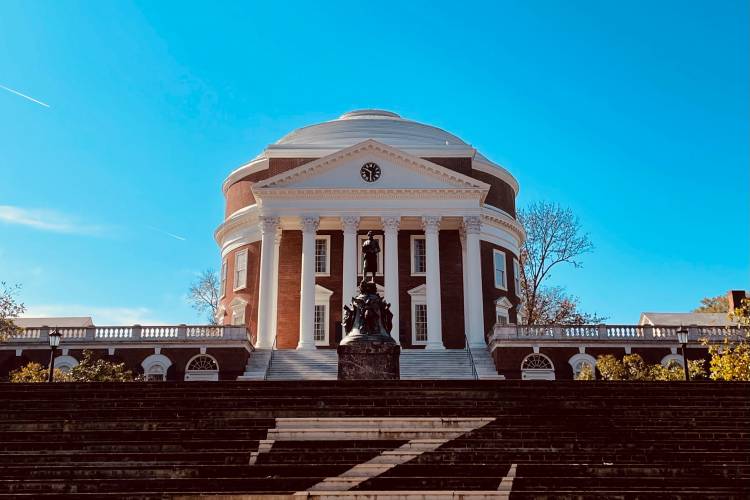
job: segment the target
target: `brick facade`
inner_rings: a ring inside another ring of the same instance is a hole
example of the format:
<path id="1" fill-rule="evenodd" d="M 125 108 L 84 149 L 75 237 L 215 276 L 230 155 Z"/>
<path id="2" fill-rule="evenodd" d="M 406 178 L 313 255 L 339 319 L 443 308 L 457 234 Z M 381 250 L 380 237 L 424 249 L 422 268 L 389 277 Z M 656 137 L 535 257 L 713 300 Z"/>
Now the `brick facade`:
<path id="1" fill-rule="evenodd" d="M 513 270 L 513 260 L 516 256 L 509 250 L 503 247 L 481 240 L 480 245 L 483 302 L 484 316 L 484 329 L 485 333 L 489 332 L 492 328 L 496 321 L 496 315 L 495 300 L 502 297 L 506 297 L 514 306 L 509 312 L 509 320 L 512 324 L 517 322 L 517 305 L 521 302 L 518 293 L 515 289 Z M 494 269 L 493 252 L 494 248 L 505 252 L 506 262 L 506 272 L 507 290 L 496 288 L 494 281 Z"/>

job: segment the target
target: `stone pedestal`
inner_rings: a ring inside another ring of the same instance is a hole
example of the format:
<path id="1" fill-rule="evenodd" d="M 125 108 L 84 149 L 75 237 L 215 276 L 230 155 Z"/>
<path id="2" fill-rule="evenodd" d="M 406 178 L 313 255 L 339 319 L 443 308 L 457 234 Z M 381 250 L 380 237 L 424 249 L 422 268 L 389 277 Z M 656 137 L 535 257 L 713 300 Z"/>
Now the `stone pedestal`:
<path id="1" fill-rule="evenodd" d="M 392 342 L 383 342 L 372 341 L 343 344 L 338 346 L 338 380 L 400 380 L 400 346 Z"/>

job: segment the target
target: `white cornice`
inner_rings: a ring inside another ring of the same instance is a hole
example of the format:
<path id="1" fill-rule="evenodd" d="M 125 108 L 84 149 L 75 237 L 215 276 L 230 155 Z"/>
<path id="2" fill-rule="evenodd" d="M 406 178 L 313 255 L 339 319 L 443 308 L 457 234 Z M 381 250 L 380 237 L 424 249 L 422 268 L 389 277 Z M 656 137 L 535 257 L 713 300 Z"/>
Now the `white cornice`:
<path id="1" fill-rule="evenodd" d="M 231 172 L 222 184 L 222 190 L 225 195 L 230 186 L 245 177 L 254 173 L 267 169 L 269 165 L 268 157 L 260 156 L 247 163 L 242 165 Z"/>
<path id="2" fill-rule="evenodd" d="M 526 234 L 522 225 L 515 219 L 503 211 L 486 205 L 482 209 L 482 221 L 496 226 L 510 232 L 518 238 L 519 246 L 525 241 Z"/>
<path id="3" fill-rule="evenodd" d="M 477 188 L 415 189 L 349 189 L 319 188 L 292 188 L 288 189 L 274 188 L 254 188 L 253 192 L 259 200 L 268 199 L 323 199 L 328 198 L 341 200 L 342 199 L 392 199 L 396 198 L 405 199 L 427 199 L 444 198 L 455 199 L 472 198 L 483 199 L 486 194 L 486 190 Z"/>
<path id="4" fill-rule="evenodd" d="M 474 157 L 472 161 L 472 168 L 479 171 L 492 175 L 504 181 L 510 185 L 514 191 L 514 192 L 517 197 L 519 190 L 519 183 L 507 169 L 498 164 Z"/>

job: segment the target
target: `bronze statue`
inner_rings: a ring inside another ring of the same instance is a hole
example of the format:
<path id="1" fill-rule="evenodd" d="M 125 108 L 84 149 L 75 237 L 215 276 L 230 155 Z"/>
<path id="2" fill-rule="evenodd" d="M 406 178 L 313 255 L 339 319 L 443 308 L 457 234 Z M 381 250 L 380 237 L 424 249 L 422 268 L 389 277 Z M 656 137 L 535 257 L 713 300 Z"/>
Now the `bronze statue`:
<path id="1" fill-rule="evenodd" d="M 373 232 L 370 230 L 367 234 L 368 238 L 362 245 L 362 257 L 363 281 L 366 281 L 367 273 L 371 273 L 371 281 L 375 281 L 375 276 L 378 270 L 378 255 L 381 250 L 378 241 L 373 238 Z"/>

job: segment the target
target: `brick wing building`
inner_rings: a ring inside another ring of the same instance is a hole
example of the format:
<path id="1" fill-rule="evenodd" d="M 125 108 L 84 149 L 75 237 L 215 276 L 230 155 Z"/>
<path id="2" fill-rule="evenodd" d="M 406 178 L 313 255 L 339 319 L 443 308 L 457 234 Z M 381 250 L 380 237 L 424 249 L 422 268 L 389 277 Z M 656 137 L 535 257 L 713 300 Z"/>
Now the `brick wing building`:
<path id="1" fill-rule="evenodd" d="M 223 184 L 227 214 L 215 234 L 222 255 L 220 323 L 246 325 L 254 336 L 255 347 L 306 350 L 334 348 L 341 337 L 341 308 L 353 296 L 362 271 L 360 248 L 367 231 L 373 231 L 382 248 L 377 282 L 394 313 L 394 338 L 406 349 L 442 350 L 465 347 L 465 337 L 470 345 L 485 348 L 485 335 L 497 323 L 515 323 L 519 313 L 519 248 L 525 235 L 515 216 L 515 200 L 519 186 L 512 174 L 454 135 L 433 126 L 411 121 L 384 110 L 361 110 L 347 113 L 335 120 L 297 129 L 262 151 L 256 158 L 232 172 Z"/>

